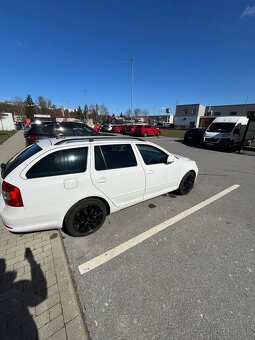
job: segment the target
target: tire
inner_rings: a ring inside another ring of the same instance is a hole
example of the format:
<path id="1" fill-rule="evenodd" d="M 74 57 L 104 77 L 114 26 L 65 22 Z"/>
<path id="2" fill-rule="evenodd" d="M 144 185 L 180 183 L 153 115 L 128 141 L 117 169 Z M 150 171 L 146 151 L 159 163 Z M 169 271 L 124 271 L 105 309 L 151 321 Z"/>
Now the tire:
<path id="1" fill-rule="evenodd" d="M 87 236 L 93 233 L 99 229 L 103 224 L 105 220 L 107 214 L 107 210 L 105 204 L 101 200 L 97 199 L 86 199 L 81 201 L 76 204 L 70 209 L 66 215 L 64 222 L 64 226 L 66 230 L 71 236 L 78 237 Z"/>
<path id="2" fill-rule="evenodd" d="M 149 136 L 148 135 L 148 133 L 146 132 L 142 135 L 145 137 Z"/>
<path id="3" fill-rule="evenodd" d="M 180 195 L 185 195 L 189 193 L 192 189 L 194 185 L 195 181 L 195 176 L 194 172 L 190 171 L 189 172 L 185 174 L 181 181 L 181 182 L 177 191 Z"/>
<path id="4" fill-rule="evenodd" d="M 159 131 L 158 133 L 157 131 L 156 136 L 159 137 L 160 135 Z"/>
<path id="5" fill-rule="evenodd" d="M 234 142 L 233 141 L 229 141 L 228 146 L 227 144 L 226 150 L 230 152 L 233 151 L 234 146 Z"/>

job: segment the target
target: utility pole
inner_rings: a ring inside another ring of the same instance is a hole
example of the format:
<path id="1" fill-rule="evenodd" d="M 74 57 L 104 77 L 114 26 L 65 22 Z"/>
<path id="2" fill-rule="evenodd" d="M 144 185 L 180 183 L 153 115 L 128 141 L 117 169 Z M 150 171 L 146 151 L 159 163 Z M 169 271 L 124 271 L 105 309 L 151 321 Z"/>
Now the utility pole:
<path id="1" fill-rule="evenodd" d="M 131 109 L 130 107 L 131 111 L 131 121 L 132 123 L 133 107 L 133 85 L 134 75 L 133 60 L 131 57 L 131 59 L 123 63 L 128 64 L 132 65 L 131 66 Z"/>

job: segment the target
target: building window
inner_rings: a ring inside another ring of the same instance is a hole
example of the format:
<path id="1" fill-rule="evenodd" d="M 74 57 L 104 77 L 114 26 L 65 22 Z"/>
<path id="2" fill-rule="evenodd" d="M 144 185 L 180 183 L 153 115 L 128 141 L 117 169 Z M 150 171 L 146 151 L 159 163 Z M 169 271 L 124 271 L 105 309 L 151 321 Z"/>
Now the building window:
<path id="1" fill-rule="evenodd" d="M 192 114 L 196 114 L 196 109 L 192 109 Z"/>
<path id="2" fill-rule="evenodd" d="M 221 112 L 214 112 L 214 116 L 220 116 L 221 114 Z"/>
<path id="3" fill-rule="evenodd" d="M 182 111 L 186 114 L 189 112 L 187 111 L 189 110 L 185 109 Z"/>
<path id="4" fill-rule="evenodd" d="M 237 114 L 237 112 L 235 110 L 234 112 L 230 112 L 229 115 L 232 116 L 236 116 Z"/>

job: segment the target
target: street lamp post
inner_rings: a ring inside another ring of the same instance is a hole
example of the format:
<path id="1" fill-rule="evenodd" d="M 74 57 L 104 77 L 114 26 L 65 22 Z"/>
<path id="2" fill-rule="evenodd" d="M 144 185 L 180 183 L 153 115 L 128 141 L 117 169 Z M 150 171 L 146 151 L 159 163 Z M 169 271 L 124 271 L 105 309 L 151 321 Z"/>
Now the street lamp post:
<path id="1" fill-rule="evenodd" d="M 131 123 L 132 121 L 133 105 L 133 87 L 134 73 L 133 64 L 133 60 L 131 57 L 131 59 L 125 62 L 125 64 L 130 64 L 131 66 L 131 106 L 130 110 L 131 108 L 131 114 L 130 112 L 131 118 Z"/>

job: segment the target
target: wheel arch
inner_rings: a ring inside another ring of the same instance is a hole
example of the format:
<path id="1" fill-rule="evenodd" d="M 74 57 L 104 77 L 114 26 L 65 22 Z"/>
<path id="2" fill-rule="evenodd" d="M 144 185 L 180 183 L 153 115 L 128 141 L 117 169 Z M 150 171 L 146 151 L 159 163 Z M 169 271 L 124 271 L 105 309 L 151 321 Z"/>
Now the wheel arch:
<path id="1" fill-rule="evenodd" d="M 104 198 L 97 196 L 91 196 L 81 199 L 75 203 L 70 207 L 69 208 L 65 214 L 65 216 L 63 218 L 62 225 L 62 229 L 64 228 L 65 222 L 66 217 L 72 208 L 76 205 L 86 200 L 91 199 L 97 199 L 104 203 L 106 207 L 107 215 L 109 215 L 111 211 L 109 203 Z"/>

